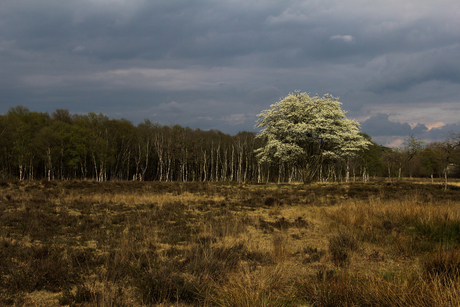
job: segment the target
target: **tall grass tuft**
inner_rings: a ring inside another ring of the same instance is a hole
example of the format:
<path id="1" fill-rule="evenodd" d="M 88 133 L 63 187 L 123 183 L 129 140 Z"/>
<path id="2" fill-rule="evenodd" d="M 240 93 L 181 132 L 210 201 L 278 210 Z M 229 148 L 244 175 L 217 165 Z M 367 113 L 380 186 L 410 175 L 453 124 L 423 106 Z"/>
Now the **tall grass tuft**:
<path id="1" fill-rule="evenodd" d="M 346 266 L 350 264 L 351 252 L 358 250 L 358 242 L 354 236 L 350 231 L 340 231 L 339 233 L 333 236 L 329 240 L 329 251 L 331 255 L 334 264 L 341 267 Z"/>
<path id="2" fill-rule="evenodd" d="M 460 278 L 460 251 L 457 249 L 452 249 L 446 250 L 442 248 L 437 249 L 439 250 L 428 255 L 424 260 L 422 264 L 424 272 L 426 278 L 431 279 L 437 278 L 438 279 L 445 284 L 455 281 L 457 282 Z"/>
<path id="3" fill-rule="evenodd" d="M 295 302 L 296 298 L 294 285 L 290 278 L 293 269 L 285 265 L 278 265 L 278 266 L 259 269 L 254 271 L 247 267 L 243 267 L 239 270 L 231 275 L 225 284 L 217 283 L 213 283 L 213 287 L 207 295 L 206 303 L 212 306 L 227 306 L 250 307 L 256 306 L 267 307 L 273 307 L 296 306 Z"/>

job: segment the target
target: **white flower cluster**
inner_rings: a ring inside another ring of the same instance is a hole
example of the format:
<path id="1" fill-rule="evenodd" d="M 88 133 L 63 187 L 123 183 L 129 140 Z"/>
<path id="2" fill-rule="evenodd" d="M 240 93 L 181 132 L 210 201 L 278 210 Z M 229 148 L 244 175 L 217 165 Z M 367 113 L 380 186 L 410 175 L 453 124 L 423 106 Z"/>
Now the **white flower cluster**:
<path id="1" fill-rule="evenodd" d="M 359 132 L 360 127 L 358 122 L 347 119 L 338 99 L 328 94 L 321 96 L 310 97 L 307 93 L 294 92 L 275 104 L 271 105 L 271 109 L 262 111 L 258 116 L 256 128 L 263 128 L 257 137 L 267 140 L 265 146 L 256 151 L 257 155 L 261 162 L 302 163 L 308 163 L 313 161 L 340 160 L 352 156 L 370 144 Z"/>

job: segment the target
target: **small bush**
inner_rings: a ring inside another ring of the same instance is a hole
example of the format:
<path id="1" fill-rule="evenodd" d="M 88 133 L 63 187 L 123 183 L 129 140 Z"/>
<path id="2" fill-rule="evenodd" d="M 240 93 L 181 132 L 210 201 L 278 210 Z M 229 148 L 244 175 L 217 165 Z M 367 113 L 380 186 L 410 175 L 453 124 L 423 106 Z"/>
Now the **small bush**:
<path id="1" fill-rule="evenodd" d="M 460 243 L 460 221 L 450 221 L 447 219 L 443 219 L 439 218 L 430 223 L 418 221 L 414 223 L 416 233 L 423 237 L 427 238 L 431 241 L 436 242 L 445 242 L 449 244 L 456 244 Z"/>
<path id="2" fill-rule="evenodd" d="M 272 197 L 267 197 L 264 201 L 264 205 L 270 207 L 278 206 L 282 205 L 282 203 L 278 198 Z"/>
<path id="3" fill-rule="evenodd" d="M 17 246 L 11 246 L 8 251 L 19 253 L 19 260 L 27 265 L 19 265 L 19 262 L 13 262 L 7 261 L 7 265 L 2 269 L 3 273 L 8 277 L 2 280 L 3 286 L 12 291 L 27 291 L 32 292 L 38 290 L 46 290 L 54 292 L 58 292 L 70 286 L 78 279 L 70 264 L 63 256 L 63 251 L 45 246 L 41 247 L 25 248 Z"/>
<path id="4" fill-rule="evenodd" d="M 8 182 L 4 180 L 0 180 L 0 187 L 8 187 L 9 186 Z"/>
<path id="5" fill-rule="evenodd" d="M 69 305 L 74 306 L 75 304 L 79 304 L 87 302 L 95 302 L 100 294 L 92 291 L 87 287 L 83 285 L 78 285 L 76 290 L 74 294 L 69 290 L 67 288 L 59 298 L 59 303 L 62 305 Z"/>
<path id="6" fill-rule="evenodd" d="M 218 247 L 214 248 L 204 247 L 197 247 L 190 250 L 184 262 L 187 271 L 195 276 L 202 278 L 210 277 L 214 280 L 225 280 L 227 273 L 237 268 L 242 260 L 256 261 L 264 259 L 263 255 L 255 253 L 250 253 L 245 245 L 241 242 L 229 247 Z"/>
<path id="7" fill-rule="evenodd" d="M 345 266 L 349 265 L 350 259 L 350 252 L 358 250 L 358 242 L 350 232 L 341 232 L 336 235 L 330 238 L 329 243 L 329 251 L 332 257 L 332 260 L 336 266 Z"/>
<path id="8" fill-rule="evenodd" d="M 300 218 L 302 217 L 297 218 L 294 222 L 290 222 L 289 220 L 284 217 L 280 217 L 273 222 L 270 222 L 265 220 L 261 217 L 259 217 L 259 223 L 258 227 L 265 230 L 266 230 L 272 233 L 274 228 L 281 230 L 285 230 L 291 227 L 304 228 L 308 226 L 308 223 Z"/>
<path id="9" fill-rule="evenodd" d="M 197 248 L 192 250 L 184 262 L 186 266 L 186 270 L 192 274 L 202 279 L 208 279 L 206 278 L 217 279 L 225 279 L 227 264 L 222 254 L 219 260 L 219 255 L 213 253 L 212 249 L 206 248 Z M 239 257 L 228 260 L 232 263 L 239 261 Z M 231 263 L 230 266 L 234 266 Z"/>
<path id="10" fill-rule="evenodd" d="M 292 281 L 286 277 L 284 266 L 277 266 L 258 270 L 253 270 L 249 268 L 242 267 L 237 272 L 233 273 L 231 278 L 224 284 L 213 284 L 207 296 L 207 300 L 211 306 L 240 306 L 244 307 L 255 306 L 268 306 L 272 307 L 299 306 L 295 303 L 296 297 Z"/>
<path id="11" fill-rule="evenodd" d="M 424 273 L 428 279 L 432 279 L 436 277 L 445 282 L 458 279 L 460 276 L 460 250 L 445 250 L 441 248 L 438 251 L 431 254 L 427 257 L 423 263 Z"/>
<path id="12" fill-rule="evenodd" d="M 273 255 L 275 259 L 283 260 L 287 255 L 288 253 L 288 240 L 286 236 L 278 233 L 273 236 Z"/>
<path id="13" fill-rule="evenodd" d="M 197 286 L 194 284 L 193 279 L 186 278 L 186 276 L 169 263 L 167 264 L 159 264 L 147 271 L 142 272 L 135 282 L 143 303 L 152 304 L 156 304 L 166 302 L 195 302 L 199 299 L 198 296 Z"/>
<path id="14" fill-rule="evenodd" d="M 323 256 L 324 256 L 326 252 L 323 250 L 319 250 L 310 246 L 306 246 L 308 247 L 303 248 L 303 252 L 305 255 L 305 257 L 302 262 L 305 264 L 310 263 L 316 262 L 320 261 Z"/>
<path id="15" fill-rule="evenodd" d="M 385 281 L 392 282 L 396 281 L 398 276 L 397 275 L 394 271 L 385 271 L 382 275 L 382 277 Z"/>

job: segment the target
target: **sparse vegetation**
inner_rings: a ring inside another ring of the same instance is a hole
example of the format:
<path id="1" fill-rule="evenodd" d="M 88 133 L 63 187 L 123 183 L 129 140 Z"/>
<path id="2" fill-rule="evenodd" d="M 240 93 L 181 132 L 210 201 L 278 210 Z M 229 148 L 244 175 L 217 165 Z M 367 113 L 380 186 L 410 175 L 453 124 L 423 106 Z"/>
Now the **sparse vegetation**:
<path id="1" fill-rule="evenodd" d="M 447 192 L 442 185 L 429 182 L 376 180 L 365 184 L 340 184 L 336 183 L 276 185 L 221 183 L 50 181 L 1 181 L 0 189 L 0 305 L 13 306 L 339 306 L 455 306 L 460 304 L 460 189 L 453 183 Z"/>

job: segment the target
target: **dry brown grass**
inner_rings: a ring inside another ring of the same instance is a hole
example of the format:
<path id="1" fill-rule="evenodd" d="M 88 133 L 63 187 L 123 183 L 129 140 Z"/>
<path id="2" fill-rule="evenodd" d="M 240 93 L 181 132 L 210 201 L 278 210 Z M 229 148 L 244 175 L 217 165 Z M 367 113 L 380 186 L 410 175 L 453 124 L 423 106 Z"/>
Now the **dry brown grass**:
<path id="1" fill-rule="evenodd" d="M 0 187 L 0 304 L 20 306 L 198 306 L 459 306 L 460 232 L 460 191 L 453 188 L 444 193 L 443 186 L 417 182 L 379 182 L 369 184 L 251 185 L 176 183 L 21 182 Z"/>

